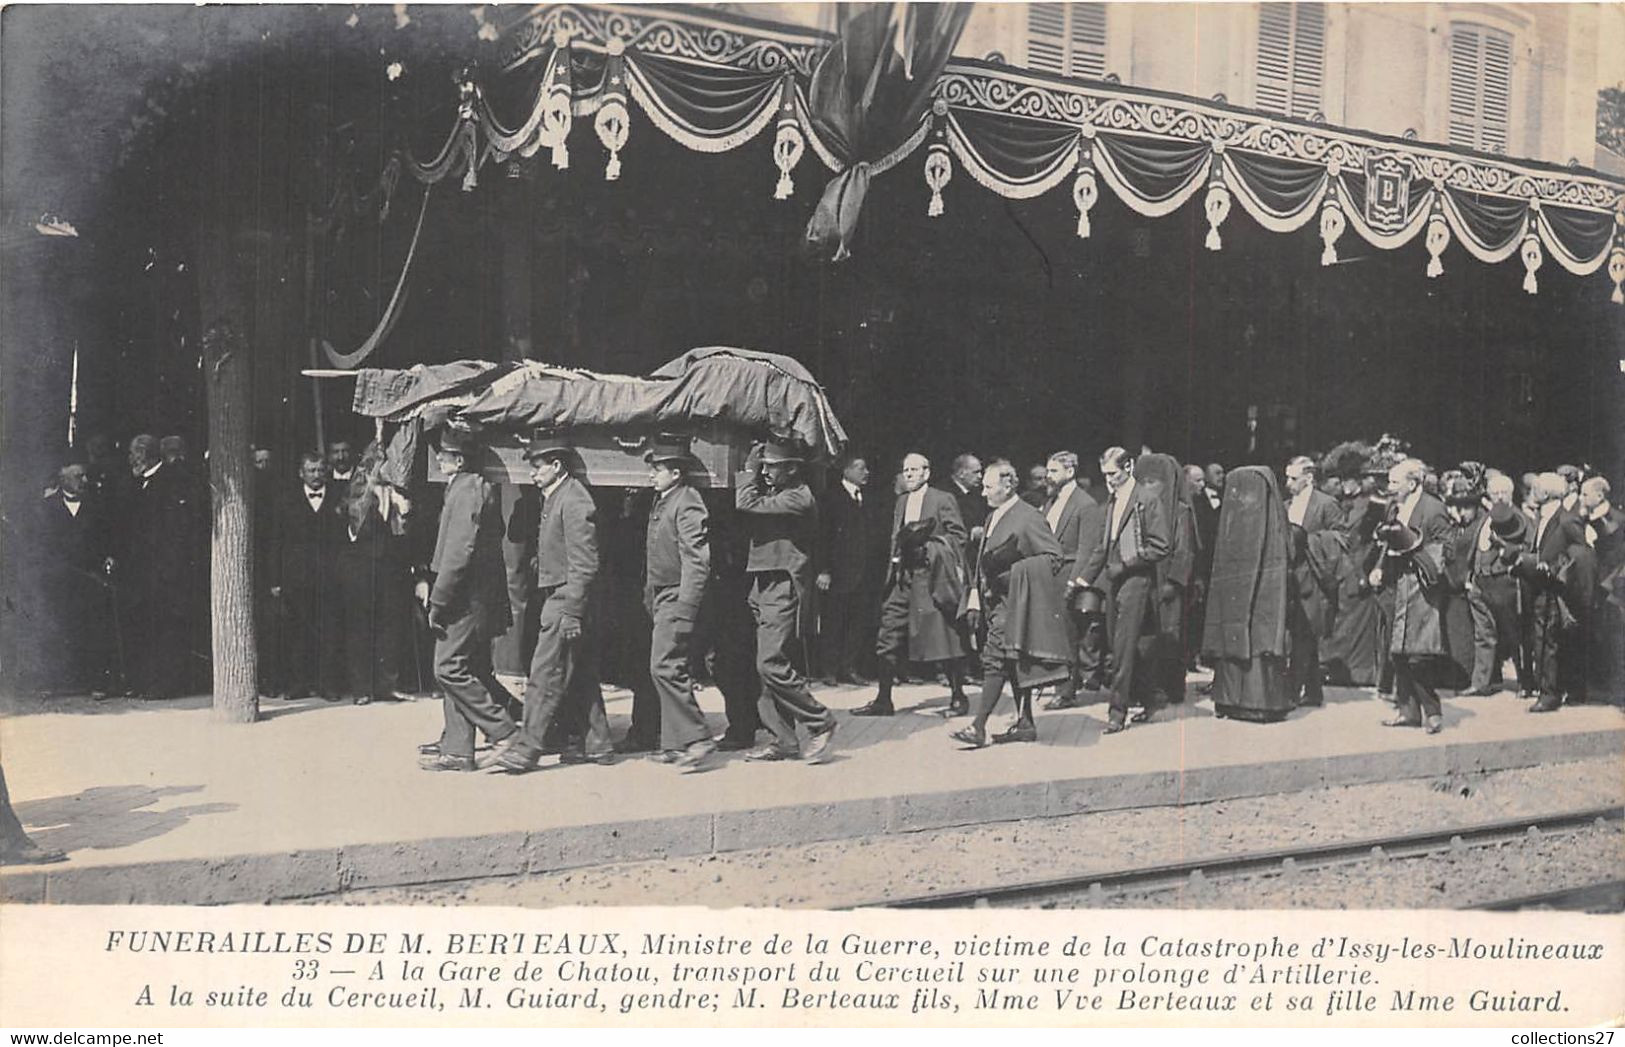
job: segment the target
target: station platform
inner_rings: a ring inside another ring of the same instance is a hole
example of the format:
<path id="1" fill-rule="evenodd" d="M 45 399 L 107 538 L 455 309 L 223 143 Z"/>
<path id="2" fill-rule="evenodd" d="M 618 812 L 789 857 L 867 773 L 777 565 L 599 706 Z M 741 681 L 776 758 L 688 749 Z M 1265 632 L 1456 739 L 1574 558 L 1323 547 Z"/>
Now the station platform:
<path id="1" fill-rule="evenodd" d="M 1507 769 L 1625 754 L 1625 711 L 1594 704 L 1533 716 L 1515 695 L 1445 698 L 1442 734 L 1381 726 L 1391 709 L 1367 690 L 1328 688 L 1328 704 L 1268 726 L 1216 718 L 1192 680 L 1193 699 L 1123 733 L 1103 737 L 1107 705 L 1039 714 L 1039 742 L 965 751 L 950 739 L 941 684 L 899 687 L 897 716 L 884 719 L 841 717 L 834 757 L 824 765 L 750 763 L 723 753 L 713 769 L 695 775 L 636 756 L 609 765 L 558 766 L 551 757 L 532 775 L 429 773 L 418 769 L 415 746 L 438 736 L 443 716 L 438 701 L 352 705 L 266 700 L 259 724 L 230 726 L 213 721 L 206 696 L 165 703 L 11 701 L 0 721 L 0 750 L 14 807 L 38 844 L 68 852 L 66 863 L 0 871 L 0 898 L 14 903 L 209 904 L 288 901 L 372 887 L 399 886 L 1117 809 L 1198 803 L 1321 787 Z M 839 711 L 870 700 L 872 688 L 820 688 L 819 698 Z M 617 735 L 631 715 L 631 695 L 613 690 L 605 696 Z M 721 695 L 706 689 L 700 699 L 718 732 L 723 728 Z"/>

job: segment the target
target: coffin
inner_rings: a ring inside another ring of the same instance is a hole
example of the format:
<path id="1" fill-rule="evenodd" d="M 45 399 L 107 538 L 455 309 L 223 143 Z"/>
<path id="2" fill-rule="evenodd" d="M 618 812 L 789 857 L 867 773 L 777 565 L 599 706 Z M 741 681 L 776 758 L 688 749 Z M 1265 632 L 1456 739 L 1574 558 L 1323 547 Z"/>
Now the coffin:
<path id="1" fill-rule="evenodd" d="M 581 429 L 568 435 L 581 460 L 583 482 L 594 487 L 644 487 L 649 485 L 649 467 L 642 458 L 654 433 L 618 433 L 602 429 Z M 756 437 L 750 433 L 713 423 L 690 432 L 690 482 L 701 488 L 727 488 L 733 486 L 735 474 L 741 469 Z M 530 467 L 523 456 L 524 444 L 512 433 L 487 433 L 487 447 L 480 462 L 481 473 L 496 483 L 532 484 Z M 431 480 L 446 483 L 447 477 L 431 467 Z"/>

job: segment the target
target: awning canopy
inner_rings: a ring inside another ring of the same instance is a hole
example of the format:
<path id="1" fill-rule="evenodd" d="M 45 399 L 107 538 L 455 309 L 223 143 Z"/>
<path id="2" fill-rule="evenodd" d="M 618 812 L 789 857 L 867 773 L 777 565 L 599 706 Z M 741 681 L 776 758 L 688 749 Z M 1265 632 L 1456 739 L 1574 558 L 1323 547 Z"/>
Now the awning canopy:
<path id="1" fill-rule="evenodd" d="M 1202 193 L 1209 250 L 1222 250 L 1224 224 L 1236 204 L 1266 229 L 1286 234 L 1316 222 L 1324 265 L 1336 262 L 1338 240 L 1349 232 L 1390 251 L 1423 235 L 1429 254 L 1426 276 L 1440 275 L 1455 243 L 1483 263 L 1519 257 L 1531 295 L 1547 257 L 1579 277 L 1607 267 L 1615 302 L 1625 302 L 1625 185 L 1598 173 L 1340 128 L 1112 83 L 1059 78 L 974 60 L 953 59 L 939 79 L 933 108 L 903 145 L 868 168 L 875 177 L 920 154 L 928 215 L 948 217 L 955 166 L 983 188 L 1009 198 L 1028 198 L 1067 187 L 1076 207 L 1078 237 L 1090 237 L 1090 214 L 1103 185 L 1135 212 L 1152 218 L 1168 215 Z M 576 132 L 577 121 L 590 121 L 600 148 L 590 154 L 607 179 L 616 180 L 630 128 L 628 105 L 635 104 L 657 128 L 691 150 L 721 153 L 772 133 L 774 170 L 764 173 L 763 189 L 785 200 L 797 191 L 797 175 L 816 192 L 841 165 L 810 117 L 807 89 L 814 67 L 833 39 L 826 33 L 689 9 L 540 5 L 506 31 L 500 83 L 464 83 L 462 111 L 439 157 L 407 168 L 426 184 L 457 173 L 471 189 L 483 162 L 546 154 L 556 168 L 566 168 L 588 137 Z"/>

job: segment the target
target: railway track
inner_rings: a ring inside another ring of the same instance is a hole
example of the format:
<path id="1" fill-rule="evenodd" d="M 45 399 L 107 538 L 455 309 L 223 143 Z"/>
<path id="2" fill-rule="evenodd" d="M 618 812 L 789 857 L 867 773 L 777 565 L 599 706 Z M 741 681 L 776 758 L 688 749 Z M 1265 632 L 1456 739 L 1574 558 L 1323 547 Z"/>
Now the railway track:
<path id="1" fill-rule="evenodd" d="M 996 884 L 862 902 L 845 908 L 935 909 L 977 907 L 1054 908 L 1074 899 L 1098 905 L 1110 893 L 1163 890 L 1227 879 L 1286 874 L 1307 869 L 1364 862 L 1412 858 L 1484 847 L 1541 834 L 1569 833 L 1625 820 L 1625 807 L 1616 805 L 1411 833 L 1307 846 L 1210 856 L 1176 862 L 1062 876 L 1017 883 Z M 1537 895 L 1509 898 L 1472 907 L 1496 911 L 1541 908 L 1578 908 L 1590 911 L 1621 911 L 1625 906 L 1625 882 L 1616 880 Z"/>

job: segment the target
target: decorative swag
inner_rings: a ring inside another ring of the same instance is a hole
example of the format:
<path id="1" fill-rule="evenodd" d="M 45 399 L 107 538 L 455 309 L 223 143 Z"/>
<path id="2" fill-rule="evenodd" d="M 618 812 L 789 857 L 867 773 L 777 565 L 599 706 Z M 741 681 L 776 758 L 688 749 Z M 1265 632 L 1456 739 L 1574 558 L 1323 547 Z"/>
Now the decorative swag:
<path id="1" fill-rule="evenodd" d="M 946 62 L 913 129 L 900 128 L 890 152 L 863 159 L 860 179 L 880 177 L 921 152 L 928 215 L 947 215 L 956 165 L 980 187 L 1014 200 L 1070 188 L 1080 238 L 1090 238 L 1091 214 L 1104 185 L 1130 209 L 1149 218 L 1165 217 L 1200 194 L 1208 225 L 1206 248 L 1222 250 L 1224 225 L 1237 205 L 1267 230 L 1287 234 L 1315 222 L 1325 266 L 1337 262 L 1340 239 L 1351 233 L 1381 249 L 1393 250 L 1422 235 L 1428 252 L 1427 278 L 1441 275 L 1453 245 L 1486 264 L 1519 256 L 1530 295 L 1548 258 L 1578 277 L 1607 268 L 1614 303 L 1625 303 L 1625 187 L 1600 175 L 1347 130 L 1103 82 L 1070 80 L 957 57 Z M 470 190 L 483 163 L 546 152 L 554 168 L 569 168 L 575 123 L 588 120 L 602 150 L 593 156 L 607 180 L 617 179 L 631 129 L 628 106 L 634 103 L 660 131 L 696 152 L 723 152 L 772 133 L 774 170 L 764 172 L 763 189 L 782 201 L 795 194 L 809 154 L 824 168 L 814 186 L 849 182 L 850 144 L 825 138 L 830 127 L 809 102 L 819 64 L 837 42 L 826 34 L 692 11 L 551 4 L 536 10 L 510 31 L 497 105 L 471 79 L 460 86 L 463 106 L 439 156 L 424 165 L 408 159 L 405 170 L 426 185 L 456 174 Z M 899 40 L 906 75 L 930 71 L 906 68 L 910 41 Z"/>

